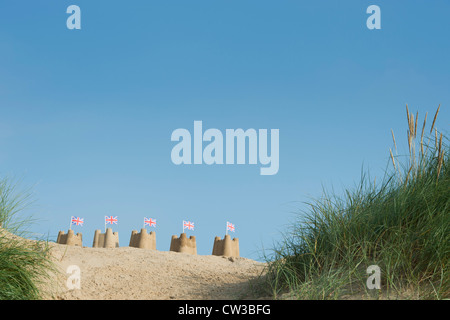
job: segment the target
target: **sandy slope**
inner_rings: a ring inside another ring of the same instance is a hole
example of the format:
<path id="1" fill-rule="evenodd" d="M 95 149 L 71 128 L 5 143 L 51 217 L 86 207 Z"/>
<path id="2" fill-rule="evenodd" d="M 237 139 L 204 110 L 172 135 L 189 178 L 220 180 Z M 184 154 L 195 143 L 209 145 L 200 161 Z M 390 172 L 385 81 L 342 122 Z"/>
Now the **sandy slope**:
<path id="1" fill-rule="evenodd" d="M 51 252 L 58 268 L 63 274 L 55 286 L 54 281 L 47 299 L 241 299 L 249 297 L 248 293 L 249 285 L 248 280 L 260 275 L 265 264 L 243 258 L 229 258 L 214 256 L 196 256 L 182 253 L 159 251 L 129 247 L 125 247 L 110 249 L 101 248 L 77 247 L 56 244 L 52 244 Z M 66 271 L 69 265 L 76 265 L 80 267 L 81 289 L 68 289 L 65 282 L 69 275 Z"/>

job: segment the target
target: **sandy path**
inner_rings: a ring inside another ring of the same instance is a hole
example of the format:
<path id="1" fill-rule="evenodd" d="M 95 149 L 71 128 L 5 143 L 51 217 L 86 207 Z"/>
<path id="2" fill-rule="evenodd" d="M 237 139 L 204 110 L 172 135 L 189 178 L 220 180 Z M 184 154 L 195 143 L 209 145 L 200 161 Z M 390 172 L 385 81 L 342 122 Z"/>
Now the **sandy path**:
<path id="1" fill-rule="evenodd" d="M 248 280 L 257 277 L 262 271 L 264 264 L 244 258 L 229 258 L 214 256 L 191 255 L 183 253 L 159 251 L 129 247 L 122 247 L 113 249 L 80 247 L 52 244 L 52 254 L 58 268 L 64 275 L 60 280 L 58 285 L 52 287 L 52 294 L 46 298 L 61 299 L 196 299 L 242 299 L 247 297 L 249 287 Z M 66 278 L 66 270 L 69 265 L 77 265 L 80 269 L 81 289 L 68 289 L 65 284 Z"/>

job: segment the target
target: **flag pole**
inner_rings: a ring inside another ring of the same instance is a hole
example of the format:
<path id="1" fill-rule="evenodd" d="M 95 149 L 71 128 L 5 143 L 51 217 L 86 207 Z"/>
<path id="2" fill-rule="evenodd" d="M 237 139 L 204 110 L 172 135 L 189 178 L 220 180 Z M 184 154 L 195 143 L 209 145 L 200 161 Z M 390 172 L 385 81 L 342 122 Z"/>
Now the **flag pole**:
<path id="1" fill-rule="evenodd" d="M 226 235 L 227 235 L 228 227 L 228 223 L 227 221 L 226 231 Z"/>
<path id="2" fill-rule="evenodd" d="M 71 230 L 72 220 L 72 216 L 70 219 L 69 230 Z"/>
<path id="3" fill-rule="evenodd" d="M 105 217 L 105 222 L 104 220 L 105 226 L 105 230 L 104 228 L 106 234 L 106 215 Z"/>

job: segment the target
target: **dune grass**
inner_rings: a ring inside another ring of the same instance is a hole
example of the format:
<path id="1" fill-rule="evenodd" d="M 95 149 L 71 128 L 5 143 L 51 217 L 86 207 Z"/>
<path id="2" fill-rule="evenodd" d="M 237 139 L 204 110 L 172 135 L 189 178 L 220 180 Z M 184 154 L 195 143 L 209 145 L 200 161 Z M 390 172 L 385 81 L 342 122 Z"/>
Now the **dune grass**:
<path id="1" fill-rule="evenodd" d="M 426 116 L 419 136 L 417 131 L 418 115 L 410 114 L 407 106 L 409 156 L 402 157 L 396 156 L 396 143 L 393 131 L 394 153 L 389 149 L 392 169 L 387 170 L 384 179 L 377 185 L 364 173 L 357 188 L 347 191 L 341 196 L 325 192 L 321 198 L 308 203 L 308 210 L 300 215 L 298 219 L 283 236 L 283 241 L 276 245 L 271 256 L 265 256 L 268 263 L 266 281 L 271 294 L 276 298 L 323 299 L 442 299 L 450 298 L 450 276 L 448 264 L 450 257 L 450 176 L 448 139 L 434 128 L 439 109 L 436 113 L 430 131 L 426 128 Z M 378 265 L 381 270 L 381 289 L 367 289 L 366 282 L 368 277 L 367 268 L 371 265 Z"/>
<path id="2" fill-rule="evenodd" d="M 42 293 L 39 286 L 49 275 L 49 271 L 55 270 L 49 256 L 49 249 L 46 242 L 42 241 L 30 241 L 17 236 L 24 234 L 26 228 L 32 220 L 28 217 L 24 217 L 21 213 L 31 202 L 31 197 L 29 192 L 18 192 L 16 183 L 6 178 L 0 180 L 0 300 L 23 300 L 38 299 L 42 298 Z"/>

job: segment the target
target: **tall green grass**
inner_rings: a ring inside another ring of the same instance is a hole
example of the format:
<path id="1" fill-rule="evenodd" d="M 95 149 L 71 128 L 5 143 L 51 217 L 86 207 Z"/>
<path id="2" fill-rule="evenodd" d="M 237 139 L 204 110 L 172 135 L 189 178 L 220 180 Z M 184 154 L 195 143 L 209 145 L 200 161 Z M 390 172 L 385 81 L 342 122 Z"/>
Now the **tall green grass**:
<path id="1" fill-rule="evenodd" d="M 429 135 L 425 134 L 426 116 L 420 135 L 417 135 L 418 113 L 415 119 L 407 108 L 408 128 L 408 145 L 409 155 L 403 158 L 390 151 L 392 168 L 386 171 L 385 178 L 377 185 L 364 173 L 357 188 L 345 190 L 343 197 L 325 192 L 323 196 L 308 203 L 308 210 L 302 214 L 284 235 L 282 242 L 276 245 L 271 256 L 267 256 L 267 285 L 275 298 L 323 299 L 383 298 L 394 299 L 441 299 L 450 297 L 450 275 L 449 270 L 450 248 L 450 176 L 448 139 L 434 128 L 438 107 Z M 378 265 L 381 269 L 381 290 L 366 288 L 367 275 L 366 270 L 371 265 Z M 397 147 L 393 134 L 395 151 Z"/>
<path id="2" fill-rule="evenodd" d="M 42 298 L 41 285 L 49 276 L 49 272 L 55 270 L 49 256 L 49 249 L 46 243 L 42 241 L 30 241 L 17 236 L 24 234 L 26 228 L 31 221 L 29 217 L 21 215 L 23 211 L 31 202 L 30 192 L 21 192 L 17 190 L 17 184 L 6 178 L 0 180 L 0 294 L 0 300 L 13 300 L 36 299 Z"/>

